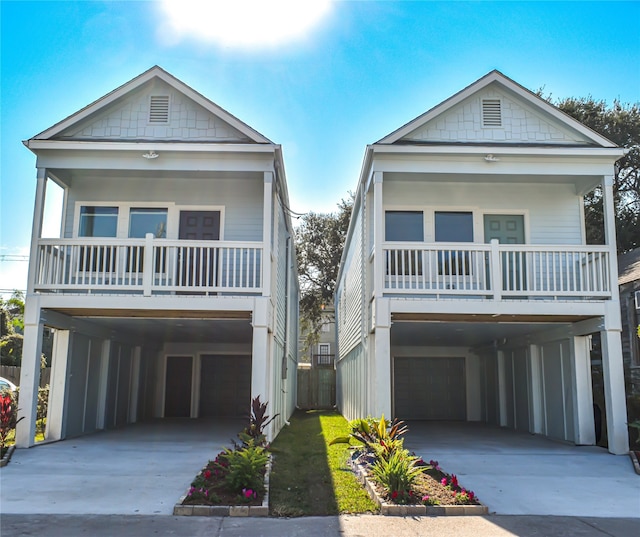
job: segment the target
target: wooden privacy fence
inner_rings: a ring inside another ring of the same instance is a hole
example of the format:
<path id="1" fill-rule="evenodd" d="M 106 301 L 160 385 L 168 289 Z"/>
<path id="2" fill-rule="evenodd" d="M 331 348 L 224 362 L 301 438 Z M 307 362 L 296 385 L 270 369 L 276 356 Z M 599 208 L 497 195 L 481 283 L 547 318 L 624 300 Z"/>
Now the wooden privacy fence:
<path id="1" fill-rule="evenodd" d="M 302 409 L 306 410 L 315 409 L 330 409 L 336 406 L 336 371 L 332 368 L 299 368 L 297 371 L 297 406 Z"/>
<path id="2" fill-rule="evenodd" d="M 20 383 L 20 379 L 21 367 L 16 366 L 12 366 L 0 365 L 0 377 L 4 377 L 12 382 L 18 387 Z M 46 385 L 50 383 L 51 369 L 52 368 L 48 367 L 41 370 L 40 381 L 40 387 L 44 387 Z"/>

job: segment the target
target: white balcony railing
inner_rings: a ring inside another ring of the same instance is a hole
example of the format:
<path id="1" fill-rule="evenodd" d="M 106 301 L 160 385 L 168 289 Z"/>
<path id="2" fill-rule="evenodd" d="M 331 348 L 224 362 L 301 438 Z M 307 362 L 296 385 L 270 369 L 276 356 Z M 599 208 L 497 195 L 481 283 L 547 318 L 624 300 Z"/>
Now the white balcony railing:
<path id="1" fill-rule="evenodd" d="M 495 241 L 490 244 L 420 243 L 383 243 L 384 292 L 392 293 L 427 295 L 476 296 L 497 299 L 504 297 L 531 298 L 535 297 L 607 299 L 611 296 L 608 246 L 563 246 L 513 245 L 499 244 Z"/>
<path id="2" fill-rule="evenodd" d="M 37 265 L 34 286 L 35 290 L 46 291 L 84 291 L 98 294 L 102 292 L 116 291 L 140 293 L 146 296 L 163 292 L 193 292 L 258 294 L 262 292 L 262 276 L 263 250 L 261 242 L 199 241 L 156 239 L 150 234 L 146 239 L 42 239 L 38 240 Z"/>

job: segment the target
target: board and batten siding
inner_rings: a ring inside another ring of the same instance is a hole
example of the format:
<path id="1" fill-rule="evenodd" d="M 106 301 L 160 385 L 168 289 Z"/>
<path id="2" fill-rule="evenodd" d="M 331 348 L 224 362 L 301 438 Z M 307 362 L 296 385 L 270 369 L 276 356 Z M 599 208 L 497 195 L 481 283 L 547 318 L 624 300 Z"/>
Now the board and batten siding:
<path id="1" fill-rule="evenodd" d="M 527 214 L 529 230 L 525 229 L 526 236 L 531 244 L 563 245 L 582 244 L 581 200 L 575 193 L 574 186 L 570 184 L 465 183 L 461 182 L 444 183 L 397 181 L 383 182 L 385 209 L 396 210 L 424 210 L 425 242 L 432 242 L 436 239 L 433 227 L 433 211 L 474 211 L 474 220 L 475 242 L 482 242 L 483 228 L 483 214 Z"/>
<path id="2" fill-rule="evenodd" d="M 224 207 L 224 239 L 232 241 L 262 241 L 263 188 L 262 173 L 259 179 L 248 178 L 228 179 L 160 178 L 142 178 L 138 177 L 124 178 L 91 179 L 83 178 L 74 179 L 72 187 L 68 192 L 68 200 L 66 207 L 64 238 L 70 238 L 79 230 L 74 229 L 76 202 L 116 203 L 127 203 L 156 204 L 169 203 L 187 209 L 191 206 L 199 208 L 205 206 Z M 128 231 L 128 213 L 121 211 L 119 226 L 119 238 L 126 238 Z M 178 238 L 178 230 L 167 229 L 167 238 Z"/>
<path id="3" fill-rule="evenodd" d="M 93 116 L 71 127 L 56 137 L 60 139 L 132 141 L 138 139 L 159 139 L 181 141 L 204 141 L 247 142 L 248 138 L 230 125 L 164 82 L 157 80 L 139 88 L 106 108 L 97 117 Z M 168 121 L 164 123 L 149 122 L 150 96 L 169 96 Z"/>
<path id="4" fill-rule="evenodd" d="M 484 141 L 516 143 L 575 144 L 587 144 L 588 140 L 583 135 L 571 130 L 554 118 L 548 116 L 538 109 L 525 104 L 522 99 L 513 99 L 508 91 L 501 91 L 489 86 L 485 91 L 471 96 L 452 109 L 435 118 L 403 138 L 412 141 L 480 142 Z M 482 103 L 483 99 L 499 100 L 501 107 L 501 126 L 487 128 L 482 125 Z"/>

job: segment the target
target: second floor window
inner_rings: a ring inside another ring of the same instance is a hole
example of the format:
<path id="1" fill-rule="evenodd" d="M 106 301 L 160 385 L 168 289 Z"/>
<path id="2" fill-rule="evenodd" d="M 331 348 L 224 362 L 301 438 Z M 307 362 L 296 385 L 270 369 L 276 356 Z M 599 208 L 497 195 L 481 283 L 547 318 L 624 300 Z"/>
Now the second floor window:
<path id="1" fill-rule="evenodd" d="M 131 208 L 130 212 L 129 227 L 129 238 L 144 238 L 147 233 L 152 233 L 155 238 L 166 238 L 167 216 L 167 209 L 163 208 Z"/>
<path id="2" fill-rule="evenodd" d="M 80 218 L 79 237 L 116 237 L 117 233 L 118 207 L 88 206 L 82 206 L 80 213 Z"/>
<path id="3" fill-rule="evenodd" d="M 420 242 L 424 241 L 424 236 L 423 211 L 386 211 L 385 216 L 385 241 L 413 241 Z"/>

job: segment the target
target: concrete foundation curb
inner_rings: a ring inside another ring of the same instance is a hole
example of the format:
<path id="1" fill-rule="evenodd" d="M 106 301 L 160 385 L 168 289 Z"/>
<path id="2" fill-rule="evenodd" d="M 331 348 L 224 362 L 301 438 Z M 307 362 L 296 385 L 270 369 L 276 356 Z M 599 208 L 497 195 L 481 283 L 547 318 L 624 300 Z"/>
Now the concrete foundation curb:
<path id="1" fill-rule="evenodd" d="M 15 445 L 11 445 L 13 446 L 10 446 L 5 454 L 0 461 L 0 467 L 2 467 L 6 466 L 9 462 L 16 448 Z"/>
<path id="2" fill-rule="evenodd" d="M 349 462 L 358 479 L 364 486 L 371 498 L 379 506 L 381 515 L 394 516 L 464 516 L 470 515 L 477 516 L 488 514 L 488 507 L 484 505 L 463 505 L 441 506 L 409 505 L 400 505 L 389 503 L 380 497 L 372 483 L 368 477 L 365 468 L 350 458 Z"/>
<path id="3" fill-rule="evenodd" d="M 174 506 L 173 511 L 173 516 L 193 516 L 216 517 L 268 517 L 269 513 L 269 479 L 271 468 L 271 456 L 267 463 L 264 482 L 265 488 L 265 492 L 261 506 L 248 506 L 244 505 L 234 506 L 185 505 L 182 503 L 186 500 L 188 493 L 180 497 L 178 501 Z"/>

